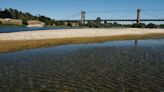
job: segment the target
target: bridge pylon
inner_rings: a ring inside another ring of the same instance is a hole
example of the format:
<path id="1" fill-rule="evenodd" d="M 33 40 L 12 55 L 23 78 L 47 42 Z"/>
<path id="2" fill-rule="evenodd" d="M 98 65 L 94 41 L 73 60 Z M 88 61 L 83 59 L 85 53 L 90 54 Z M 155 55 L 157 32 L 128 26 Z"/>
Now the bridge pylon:
<path id="1" fill-rule="evenodd" d="M 141 15 L 141 9 L 137 9 L 137 21 L 136 21 L 138 25 L 140 22 L 140 17 L 141 19 L 140 13 Z"/>
<path id="2" fill-rule="evenodd" d="M 85 13 L 86 15 L 85 11 L 81 11 L 81 23 L 84 24 L 85 24 Z"/>

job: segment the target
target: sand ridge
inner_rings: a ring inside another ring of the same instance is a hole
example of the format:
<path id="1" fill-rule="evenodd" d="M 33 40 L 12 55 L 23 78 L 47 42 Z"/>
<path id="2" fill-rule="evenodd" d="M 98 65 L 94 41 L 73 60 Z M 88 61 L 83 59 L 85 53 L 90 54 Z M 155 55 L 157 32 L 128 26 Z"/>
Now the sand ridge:
<path id="1" fill-rule="evenodd" d="M 164 29 L 145 29 L 129 28 L 96 28 L 98 29 L 94 28 L 86 28 L 84 29 L 67 29 L 51 30 L 46 30 L 30 31 L 19 32 L 7 33 L 0 33 L 0 40 L 4 40 L 2 41 L 8 40 L 13 41 L 30 40 L 34 40 L 51 39 L 66 38 L 70 38 L 85 37 L 101 37 L 114 36 L 131 35 L 138 35 L 155 34 L 160 34 L 158 33 L 164 34 Z"/>

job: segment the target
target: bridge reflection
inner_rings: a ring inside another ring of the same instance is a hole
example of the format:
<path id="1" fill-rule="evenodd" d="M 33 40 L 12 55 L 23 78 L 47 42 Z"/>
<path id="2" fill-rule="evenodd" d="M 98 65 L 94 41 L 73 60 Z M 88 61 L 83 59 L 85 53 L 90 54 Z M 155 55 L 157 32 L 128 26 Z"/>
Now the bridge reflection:
<path id="1" fill-rule="evenodd" d="M 138 40 L 135 40 L 135 46 L 139 45 L 138 44 Z"/>

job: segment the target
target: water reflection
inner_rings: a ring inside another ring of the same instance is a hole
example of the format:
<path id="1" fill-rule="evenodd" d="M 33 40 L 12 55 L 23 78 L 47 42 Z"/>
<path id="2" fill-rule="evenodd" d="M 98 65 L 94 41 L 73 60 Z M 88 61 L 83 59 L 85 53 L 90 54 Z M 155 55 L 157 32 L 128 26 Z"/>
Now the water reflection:
<path id="1" fill-rule="evenodd" d="M 135 44 L 137 47 L 138 43 L 138 40 L 135 40 Z"/>
<path id="2" fill-rule="evenodd" d="M 77 44 L 71 45 L 61 46 L 50 48 L 44 48 L 28 50 L 5 54 L 0 54 L 0 92 L 14 92 L 12 91 L 20 92 L 24 91 L 28 92 L 31 91 L 38 92 L 42 91 L 55 92 L 53 91 L 62 92 L 98 92 L 160 92 L 164 91 L 163 85 L 164 81 L 164 40 L 141 40 L 137 41 L 131 40 L 133 41 L 115 41 L 102 43 L 86 44 Z"/>

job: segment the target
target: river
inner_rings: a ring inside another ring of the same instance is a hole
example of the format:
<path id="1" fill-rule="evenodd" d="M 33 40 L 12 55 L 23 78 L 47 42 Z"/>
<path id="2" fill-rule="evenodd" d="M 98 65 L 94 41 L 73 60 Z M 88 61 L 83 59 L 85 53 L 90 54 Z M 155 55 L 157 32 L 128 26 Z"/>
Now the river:
<path id="1" fill-rule="evenodd" d="M 164 90 L 164 39 L 159 39 L 153 40 L 149 39 L 149 40 L 112 41 L 100 43 L 84 44 L 74 44 L 68 45 L 58 46 L 47 48 L 41 48 L 21 51 L 2 54 L 0 54 L 0 92 L 54 92 L 163 92 Z"/>
<path id="2" fill-rule="evenodd" d="M 69 27 L 2 27 L 0 26 L 0 33 L 22 32 L 22 31 L 51 30 L 53 29 L 53 30 L 58 30 L 58 29 L 70 29 Z M 71 29 L 72 29 L 72 28 Z"/>

